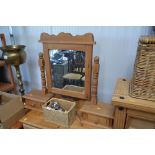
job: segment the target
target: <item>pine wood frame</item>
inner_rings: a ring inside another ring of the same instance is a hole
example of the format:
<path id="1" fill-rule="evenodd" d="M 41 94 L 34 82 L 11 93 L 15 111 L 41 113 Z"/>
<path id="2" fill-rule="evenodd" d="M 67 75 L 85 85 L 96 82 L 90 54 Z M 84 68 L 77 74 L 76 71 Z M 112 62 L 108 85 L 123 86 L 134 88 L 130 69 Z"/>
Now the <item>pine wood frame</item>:
<path id="1" fill-rule="evenodd" d="M 46 33 L 42 33 L 40 37 L 40 42 L 44 43 L 43 44 L 43 54 L 44 56 L 46 73 L 47 85 L 48 92 L 55 93 L 53 94 L 58 94 L 77 98 L 90 100 L 91 94 L 91 83 L 92 65 L 92 58 L 93 48 L 93 44 L 95 44 L 93 34 L 89 33 L 87 33 L 83 35 L 72 36 L 70 33 L 60 33 L 57 35 L 50 35 Z M 68 50 L 72 49 L 73 50 L 78 50 L 83 51 L 86 53 L 85 56 L 85 90 L 82 94 L 82 92 L 77 92 L 66 90 L 61 89 L 52 87 L 52 78 L 51 74 L 52 70 L 50 63 L 49 52 L 50 49 L 61 49 Z"/>

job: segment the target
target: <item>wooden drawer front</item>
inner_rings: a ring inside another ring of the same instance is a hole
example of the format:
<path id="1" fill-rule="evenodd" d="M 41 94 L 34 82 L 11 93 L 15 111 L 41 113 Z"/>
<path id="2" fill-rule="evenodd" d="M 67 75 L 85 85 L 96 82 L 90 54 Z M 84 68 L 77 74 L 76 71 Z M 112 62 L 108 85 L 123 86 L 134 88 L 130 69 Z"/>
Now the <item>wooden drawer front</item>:
<path id="1" fill-rule="evenodd" d="M 124 128 L 131 129 L 154 129 L 155 127 L 155 122 L 151 121 L 149 121 L 141 119 L 131 117 L 127 117 L 126 127 Z"/>
<path id="2" fill-rule="evenodd" d="M 42 104 L 44 103 L 40 102 L 34 101 L 27 99 L 25 99 L 25 105 L 24 103 L 25 108 L 35 110 L 42 111 Z"/>
<path id="3" fill-rule="evenodd" d="M 153 121 L 155 122 L 155 114 L 151 113 L 143 112 L 144 111 L 131 110 L 127 110 L 127 116 L 134 117 L 134 118 L 138 118 L 146 120 Z"/>
<path id="4" fill-rule="evenodd" d="M 155 115 L 151 113 L 149 113 L 133 110 L 127 110 L 127 115 L 126 124 L 125 128 L 130 128 L 145 129 L 154 129 L 155 127 Z"/>
<path id="5" fill-rule="evenodd" d="M 96 126 L 98 128 L 112 128 L 113 120 L 114 119 L 98 116 L 85 113 L 82 113 L 82 117 L 81 122 L 84 124 Z"/>

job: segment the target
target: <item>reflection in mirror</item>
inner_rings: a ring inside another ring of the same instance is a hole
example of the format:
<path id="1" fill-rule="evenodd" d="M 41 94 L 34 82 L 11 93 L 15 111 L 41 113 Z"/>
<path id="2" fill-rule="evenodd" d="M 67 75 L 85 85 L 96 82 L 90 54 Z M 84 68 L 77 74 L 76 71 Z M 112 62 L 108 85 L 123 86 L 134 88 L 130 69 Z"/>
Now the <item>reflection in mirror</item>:
<path id="1" fill-rule="evenodd" d="M 85 52 L 81 51 L 69 50 L 63 50 L 53 49 L 49 51 L 49 55 L 51 64 L 52 72 L 52 86 L 56 88 L 59 88 L 67 90 L 74 91 L 82 92 L 84 91 L 85 83 Z"/>

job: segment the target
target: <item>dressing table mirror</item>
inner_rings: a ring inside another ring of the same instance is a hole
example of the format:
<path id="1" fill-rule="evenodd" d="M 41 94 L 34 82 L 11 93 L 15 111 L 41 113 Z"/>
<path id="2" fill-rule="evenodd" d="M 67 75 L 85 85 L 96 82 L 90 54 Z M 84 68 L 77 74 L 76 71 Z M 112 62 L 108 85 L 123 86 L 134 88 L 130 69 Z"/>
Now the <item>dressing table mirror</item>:
<path id="1" fill-rule="evenodd" d="M 45 67 L 47 85 L 47 89 L 48 93 L 64 95 L 65 96 L 75 97 L 76 98 L 89 100 L 91 96 L 91 84 L 92 64 L 92 56 L 94 40 L 93 34 L 89 33 L 83 34 L 85 35 L 80 35 L 74 36 L 68 33 L 60 33 L 57 35 L 50 35 L 46 33 L 42 33 L 40 37 L 40 42 L 43 43 L 43 55 Z M 44 85 L 46 85 L 45 82 Z"/>
<path id="2" fill-rule="evenodd" d="M 42 89 L 39 93 L 33 92 L 29 93 L 25 98 L 25 104 L 28 108 L 36 111 L 29 114 L 40 118 L 38 123 L 34 121 L 35 119 L 25 122 L 25 118 L 21 121 L 27 124 L 33 121 L 33 124 L 40 127 L 40 123 L 43 119 L 53 121 L 55 124 L 58 120 L 54 118 L 60 118 L 65 122 L 69 119 L 74 121 L 66 126 L 69 128 L 85 128 L 85 125 L 91 128 L 111 128 L 113 119 L 113 106 L 112 108 L 106 105 L 101 105 L 101 103 L 97 101 L 98 77 L 99 73 L 99 56 L 94 57 L 94 60 L 92 64 L 93 46 L 95 44 L 93 34 L 89 33 L 82 35 L 74 36 L 68 33 L 61 33 L 57 35 L 50 35 L 46 33 L 42 33 L 39 40 L 43 45 L 43 52 L 39 54 L 39 62 L 41 74 Z M 68 104 L 73 105 L 67 109 L 67 113 L 63 113 L 58 111 L 50 111 L 47 107 L 53 103 L 59 103 L 65 110 L 64 105 Z M 43 125 L 41 128 L 48 128 Z M 49 128 L 56 128 L 53 126 Z M 29 102 L 31 105 L 28 106 Z M 49 127 L 49 124 L 46 125 Z"/>

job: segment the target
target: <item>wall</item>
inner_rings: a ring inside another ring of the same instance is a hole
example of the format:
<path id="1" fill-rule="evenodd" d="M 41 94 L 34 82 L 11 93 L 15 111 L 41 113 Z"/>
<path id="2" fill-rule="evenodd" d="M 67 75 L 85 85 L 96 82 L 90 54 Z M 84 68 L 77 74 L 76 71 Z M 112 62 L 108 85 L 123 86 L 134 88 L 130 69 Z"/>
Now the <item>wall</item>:
<path id="1" fill-rule="evenodd" d="M 118 78 L 122 77 L 130 79 L 132 75 L 134 62 L 136 53 L 137 45 L 138 38 L 142 35 L 148 35 L 151 31 L 151 27 L 130 27 L 124 26 L 119 27 L 115 26 L 109 27 L 100 26 L 94 27 L 96 26 L 90 27 L 92 26 L 82 27 L 78 26 L 74 27 L 61 26 L 47 27 L 41 26 L 39 27 L 13 27 L 13 32 L 15 37 L 16 43 L 26 45 L 27 58 L 27 62 L 21 66 L 21 70 L 23 75 L 23 80 L 25 81 L 26 91 L 28 91 L 32 88 L 41 88 L 41 84 L 40 73 L 38 62 L 38 53 L 42 51 L 42 44 L 38 42 L 41 33 L 44 32 L 56 34 L 60 32 L 67 32 L 71 33 L 75 35 L 79 34 L 83 34 L 89 32 L 93 33 L 96 42 L 93 53 L 94 56 L 98 55 L 100 58 L 100 69 L 99 80 L 98 95 L 99 101 L 110 103 L 111 101 L 112 94 L 114 90 L 116 82 Z"/>

